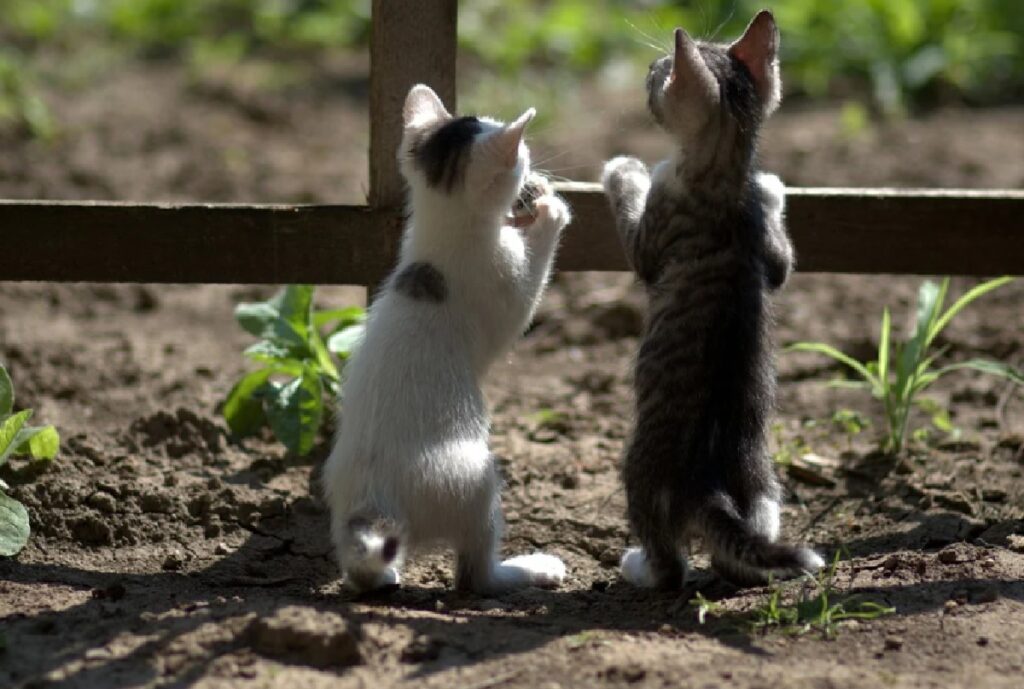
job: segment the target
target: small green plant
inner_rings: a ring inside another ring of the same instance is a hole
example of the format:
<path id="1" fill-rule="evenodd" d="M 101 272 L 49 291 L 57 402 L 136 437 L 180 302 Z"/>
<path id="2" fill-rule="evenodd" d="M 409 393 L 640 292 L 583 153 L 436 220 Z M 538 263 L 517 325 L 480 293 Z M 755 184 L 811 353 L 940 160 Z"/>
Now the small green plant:
<path id="1" fill-rule="evenodd" d="M 340 390 L 341 381 L 338 366 L 332 358 L 332 353 L 343 365 L 362 336 L 365 310 L 359 307 L 318 311 L 313 309 L 314 287 L 307 285 L 289 285 L 265 302 L 238 304 L 234 315 L 244 330 L 262 339 L 245 350 L 244 355 L 263 366 L 239 380 L 229 393 L 223 406 L 223 415 L 233 433 L 241 437 L 254 434 L 265 425 L 269 425 L 275 437 L 294 453 L 305 455 L 311 450 L 322 422 L 325 396 L 333 400 Z"/>
<path id="2" fill-rule="evenodd" d="M 770 587 L 770 591 L 764 603 L 751 611 L 748 619 L 752 631 L 765 631 L 775 628 L 790 635 L 801 635 L 814 630 L 820 631 L 825 639 L 835 639 L 839 623 L 845 620 L 873 620 L 895 612 L 895 608 L 872 601 L 864 600 L 858 596 L 838 596 L 834 583 L 840 555 L 837 551 L 830 567 L 821 571 L 816 577 L 806 577 L 812 586 L 803 586 L 799 597 L 794 601 L 788 601 L 783 587 L 775 582 Z"/>
<path id="3" fill-rule="evenodd" d="M 935 368 L 935 362 L 946 351 L 945 347 L 934 349 L 935 339 L 959 312 L 983 295 L 1013 280 L 1006 275 L 975 286 L 959 298 L 948 309 L 943 310 L 949 287 L 948 276 L 939 284 L 927 280 L 920 286 L 913 335 L 903 342 L 893 341 L 889 308 L 884 308 L 877 357 L 874 361 L 860 362 L 830 345 L 819 342 L 797 342 L 786 350 L 821 353 L 841 363 L 857 374 L 860 380 L 836 382 L 832 384 L 866 389 L 882 403 L 887 424 L 887 433 L 884 443 L 885 449 L 897 453 L 902 451 L 912 410 L 915 406 L 929 414 L 935 427 L 948 432 L 953 429 L 947 410 L 933 400 L 927 400 L 919 395 L 941 377 L 956 370 L 971 369 L 1024 383 L 1024 373 L 1007 364 L 984 359 L 973 359 Z"/>
<path id="4" fill-rule="evenodd" d="M 55 457 L 59 448 L 59 435 L 53 426 L 27 426 L 34 412 L 30 409 L 14 412 L 14 388 L 6 369 L 0 364 L 0 467 L 4 466 L 12 457 L 27 456 L 32 461 L 49 461 Z M 12 556 L 20 552 L 25 545 L 30 533 L 29 517 L 26 509 L 21 503 L 5 493 L 10 486 L 0 477 L 0 556 Z"/>

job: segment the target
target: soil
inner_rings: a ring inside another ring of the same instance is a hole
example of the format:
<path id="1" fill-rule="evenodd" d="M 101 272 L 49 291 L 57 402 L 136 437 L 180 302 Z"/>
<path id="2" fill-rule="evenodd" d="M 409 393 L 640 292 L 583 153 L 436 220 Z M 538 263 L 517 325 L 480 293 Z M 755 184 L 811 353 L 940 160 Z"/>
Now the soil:
<path id="1" fill-rule="evenodd" d="M 1024 394 L 999 380 L 965 372 L 937 383 L 932 397 L 950 407 L 959 438 L 936 432 L 897 459 L 875 451 L 882 421 L 866 394 L 826 386 L 840 370 L 814 355 L 780 354 L 780 394 L 773 439 L 786 489 L 784 534 L 839 555 L 832 601 L 852 594 L 896 609 L 882 619 L 840 622 L 832 639 L 819 631 L 756 631 L 743 621 L 770 598 L 769 588 L 738 590 L 715 578 L 698 552 L 694 577 L 682 593 L 648 592 L 620 583 L 614 567 L 628 537 L 616 470 L 631 411 L 630 369 L 644 304 L 629 275 L 559 275 L 531 331 L 486 384 L 494 412 L 493 445 L 504 470 L 508 554 L 544 549 L 566 559 L 570 578 L 556 591 L 529 590 L 494 600 L 451 591 L 450 557 L 442 552 L 413 562 L 399 591 L 359 599 L 341 590 L 326 535 L 326 513 L 314 485 L 328 448 L 329 428 L 310 457 L 292 457 L 268 436 L 239 441 L 229 436 L 217 405 L 245 367 L 239 352 L 251 341 L 230 316 L 235 303 L 271 294 L 272 287 L 0 283 L 0 355 L 17 385 L 19 404 L 62 431 L 62 453 L 46 471 L 2 474 L 31 514 L 33 536 L 20 556 L 0 561 L 0 687 L 247 686 L 457 687 L 682 686 L 707 687 L 1018 687 L 1024 661 Z M 136 64 L 110 71 L 94 89 L 55 90 L 47 95 L 65 126 L 58 141 L 46 145 L 7 133 L 0 151 L 0 197 L 358 202 L 366 181 L 366 64 L 355 60 L 324 68 L 312 85 L 269 93 L 244 88 L 244 79 L 198 81 L 174 65 Z M 837 107 L 794 107 L 779 113 L 765 136 L 765 164 L 792 184 L 999 187 L 1024 186 L 1024 109 L 949 110 L 844 136 Z M 869 357 L 883 304 L 901 327 L 908 321 L 919 278 L 798 274 L 778 299 L 778 341 L 824 340 L 860 357 Z M 600 114 L 583 128 L 557 124 L 539 137 L 537 160 L 554 155 L 580 179 L 593 179 L 600 159 L 628 150 L 655 159 L 662 144 L 640 109 L 612 111 L 625 98 L 590 90 L 577 97 Z M 1024 284 L 1015 282 L 960 315 L 942 338 L 946 362 L 980 355 L 1024 365 Z M 837 409 L 852 409 L 875 421 L 865 432 L 849 437 L 829 419 Z M 361 303 L 361 288 L 321 288 L 322 305 Z M 717 603 L 702 625 L 691 601 L 697 592 Z M 789 598 L 811 584 L 796 582 L 783 589 Z"/>

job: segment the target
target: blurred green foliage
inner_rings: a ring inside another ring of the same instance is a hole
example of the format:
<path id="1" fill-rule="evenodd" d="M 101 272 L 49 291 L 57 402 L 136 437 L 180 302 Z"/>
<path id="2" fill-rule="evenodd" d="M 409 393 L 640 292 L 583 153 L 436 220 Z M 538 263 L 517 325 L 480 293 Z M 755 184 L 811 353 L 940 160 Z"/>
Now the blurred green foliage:
<path id="1" fill-rule="evenodd" d="M 889 114 L 954 98 L 973 103 L 1006 102 L 1024 96 L 1024 15 L 1017 0 L 645 0 L 461 0 L 460 5 L 460 40 L 465 53 L 509 81 L 527 72 L 565 79 L 623 62 L 645 64 L 670 43 L 672 27 L 683 26 L 699 38 L 733 38 L 758 8 L 771 6 L 781 27 L 785 78 L 790 92 L 814 97 L 854 97 Z M 47 130 L 29 93 L 24 56 L 39 48 L 71 52 L 96 39 L 143 57 L 177 57 L 196 65 L 238 61 L 254 55 L 287 58 L 365 46 L 370 32 L 370 0 L 1 0 L 0 5 L 0 44 L 7 50 L 0 59 L 0 119 L 17 120 L 34 131 Z"/>

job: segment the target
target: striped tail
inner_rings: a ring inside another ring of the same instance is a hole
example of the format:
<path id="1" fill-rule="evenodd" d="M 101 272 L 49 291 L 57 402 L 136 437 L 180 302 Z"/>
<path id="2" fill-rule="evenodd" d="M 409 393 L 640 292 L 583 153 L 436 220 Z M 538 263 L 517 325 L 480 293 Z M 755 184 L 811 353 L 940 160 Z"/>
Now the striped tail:
<path id="1" fill-rule="evenodd" d="M 717 493 L 702 507 L 700 523 L 706 545 L 713 555 L 712 565 L 722 576 L 739 584 L 752 585 L 764 583 L 770 575 L 788 576 L 805 572 L 814 572 L 824 567 L 824 562 L 818 554 L 809 548 L 770 540 L 766 535 L 753 531 L 750 526 L 739 514 L 732 499 L 723 493 Z"/>

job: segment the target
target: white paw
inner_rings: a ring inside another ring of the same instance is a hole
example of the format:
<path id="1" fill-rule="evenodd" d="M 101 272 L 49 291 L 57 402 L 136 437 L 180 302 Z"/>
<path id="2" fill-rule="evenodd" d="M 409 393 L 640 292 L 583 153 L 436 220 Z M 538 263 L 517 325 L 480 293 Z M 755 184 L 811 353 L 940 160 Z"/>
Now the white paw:
<path id="1" fill-rule="evenodd" d="M 825 562 L 819 554 L 808 548 L 803 548 L 801 554 L 801 566 L 805 571 L 813 573 L 818 571 L 825 567 Z"/>
<path id="2" fill-rule="evenodd" d="M 645 185 L 648 180 L 648 172 L 646 167 L 639 159 L 629 156 L 619 156 L 606 162 L 602 170 L 601 181 L 602 186 L 606 193 L 619 194 L 626 183 L 636 186 Z"/>
<path id="3" fill-rule="evenodd" d="M 567 205 L 560 197 L 553 195 L 547 195 L 535 201 L 535 211 L 536 215 L 535 226 L 543 226 L 551 229 L 562 230 L 571 220 L 571 213 Z"/>
<path id="4" fill-rule="evenodd" d="M 763 172 L 757 173 L 757 181 L 762 191 L 765 204 L 772 210 L 783 209 L 785 202 L 786 187 L 779 177 L 771 173 Z"/>
<path id="5" fill-rule="evenodd" d="M 651 588 L 656 585 L 654 577 L 643 550 L 637 546 L 626 550 L 620 561 L 620 573 L 625 580 L 636 587 Z"/>
<path id="6" fill-rule="evenodd" d="M 544 588 L 554 588 L 563 583 L 566 575 L 566 566 L 558 557 L 539 552 L 533 554 L 517 556 L 503 561 L 500 566 L 505 571 L 512 569 L 517 570 L 522 573 L 523 585 L 534 586 Z"/>

